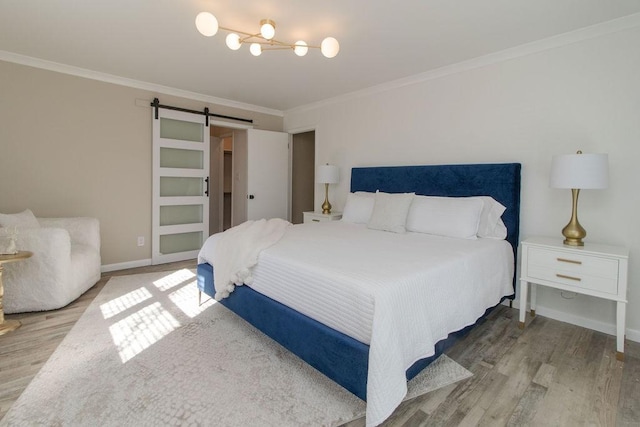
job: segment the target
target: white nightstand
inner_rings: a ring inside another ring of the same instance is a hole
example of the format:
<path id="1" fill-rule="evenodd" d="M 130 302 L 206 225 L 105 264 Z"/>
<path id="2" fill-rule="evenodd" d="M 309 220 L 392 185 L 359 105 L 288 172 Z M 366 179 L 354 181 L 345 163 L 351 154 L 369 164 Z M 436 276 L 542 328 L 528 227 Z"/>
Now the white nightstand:
<path id="1" fill-rule="evenodd" d="M 628 248 L 597 244 L 587 242 L 583 247 L 564 246 L 561 239 L 538 237 L 532 237 L 522 242 L 521 265 L 520 312 L 519 327 L 524 329 L 528 288 L 530 283 L 531 303 L 530 301 L 531 317 L 535 317 L 536 297 L 536 284 L 572 292 L 617 301 L 616 331 L 617 339 L 617 360 L 624 360 L 624 344 L 628 271 Z"/>
<path id="2" fill-rule="evenodd" d="M 320 212 L 303 212 L 303 222 L 306 223 L 316 222 L 331 221 L 336 221 L 342 219 L 342 212 L 333 212 L 329 214 L 323 214 Z"/>

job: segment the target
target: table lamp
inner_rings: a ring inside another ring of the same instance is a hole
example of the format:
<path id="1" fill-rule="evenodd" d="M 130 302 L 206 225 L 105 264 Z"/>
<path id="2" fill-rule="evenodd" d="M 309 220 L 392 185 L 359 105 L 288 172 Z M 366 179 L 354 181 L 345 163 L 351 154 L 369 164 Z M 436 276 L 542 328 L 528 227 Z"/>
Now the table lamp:
<path id="1" fill-rule="evenodd" d="M 322 205 L 322 214 L 331 214 L 331 205 L 328 199 L 328 188 L 329 184 L 337 184 L 339 181 L 339 168 L 336 166 L 327 164 L 318 166 L 316 172 L 316 182 L 319 183 L 325 184 L 325 199 Z"/>
<path id="2" fill-rule="evenodd" d="M 603 189 L 608 187 L 608 154 L 584 154 L 579 150 L 576 154 L 553 156 L 550 174 L 550 187 L 554 188 L 571 189 L 572 193 L 572 214 L 569 223 L 563 228 L 562 232 L 565 239 L 563 243 L 570 246 L 584 246 L 583 239 L 586 235 L 586 230 L 579 224 L 577 211 L 578 199 L 580 189 Z"/>

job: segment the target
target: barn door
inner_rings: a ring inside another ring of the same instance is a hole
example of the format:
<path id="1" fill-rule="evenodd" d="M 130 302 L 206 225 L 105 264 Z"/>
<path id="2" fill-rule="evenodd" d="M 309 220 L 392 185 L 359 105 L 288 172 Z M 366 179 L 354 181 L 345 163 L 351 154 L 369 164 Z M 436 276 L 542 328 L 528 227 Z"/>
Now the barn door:
<path id="1" fill-rule="evenodd" d="M 152 110 L 153 131 L 152 256 L 152 264 L 159 264 L 196 258 L 200 248 L 209 234 L 209 144 L 210 140 L 209 129 L 205 124 L 205 116 L 201 115 L 162 109 L 158 109 L 158 119 L 155 118 L 155 110 Z"/>

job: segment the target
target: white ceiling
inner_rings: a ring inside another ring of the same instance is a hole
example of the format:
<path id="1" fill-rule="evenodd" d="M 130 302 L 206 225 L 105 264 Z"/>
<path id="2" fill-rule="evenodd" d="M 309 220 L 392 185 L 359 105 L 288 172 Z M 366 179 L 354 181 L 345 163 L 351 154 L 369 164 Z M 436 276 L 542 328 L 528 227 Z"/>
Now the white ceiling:
<path id="1" fill-rule="evenodd" d="M 640 1 L 636 0 L 374 0 L 232 0 L 1 0 L 0 5 L 0 50 L 12 53 L 130 79 L 283 111 L 442 67 L 639 12 Z M 220 25 L 250 32 L 257 31 L 260 19 L 269 18 L 276 22 L 276 38 L 283 41 L 305 40 L 309 44 L 319 44 L 324 37 L 333 36 L 339 40 L 341 49 L 337 57 L 327 60 L 316 49 L 299 58 L 290 51 L 265 52 L 259 57 L 253 57 L 246 46 L 235 52 L 226 48 L 224 31 L 210 38 L 199 35 L 194 24 L 195 16 L 204 9 L 216 15 Z"/>

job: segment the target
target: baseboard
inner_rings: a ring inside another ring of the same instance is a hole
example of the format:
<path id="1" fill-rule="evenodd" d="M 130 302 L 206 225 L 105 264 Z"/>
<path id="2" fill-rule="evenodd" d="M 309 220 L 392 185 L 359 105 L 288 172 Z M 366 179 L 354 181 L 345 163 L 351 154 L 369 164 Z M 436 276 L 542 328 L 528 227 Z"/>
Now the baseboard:
<path id="1" fill-rule="evenodd" d="M 106 265 L 101 266 L 101 273 L 133 268 L 142 267 L 151 265 L 151 259 L 144 259 L 140 260 L 126 262 Z"/>
<path id="2" fill-rule="evenodd" d="M 640 342 L 640 331 L 638 330 L 634 330 L 627 328 L 625 332 L 626 339 L 636 342 Z"/>
<path id="3" fill-rule="evenodd" d="M 590 329 L 615 336 L 616 334 L 616 326 L 615 324 L 598 321 L 584 317 L 574 315 L 564 312 L 546 308 L 538 304 L 536 308 L 536 314 L 556 320 Z M 634 329 L 626 328 L 625 333 L 626 338 L 635 342 L 640 342 L 640 331 Z M 513 308 L 519 308 L 519 300 L 513 300 Z M 506 301 L 502 303 L 507 306 L 510 304 Z"/>

